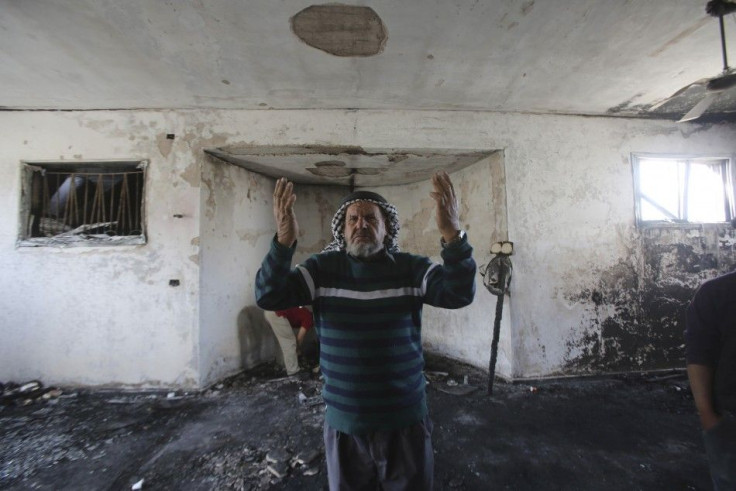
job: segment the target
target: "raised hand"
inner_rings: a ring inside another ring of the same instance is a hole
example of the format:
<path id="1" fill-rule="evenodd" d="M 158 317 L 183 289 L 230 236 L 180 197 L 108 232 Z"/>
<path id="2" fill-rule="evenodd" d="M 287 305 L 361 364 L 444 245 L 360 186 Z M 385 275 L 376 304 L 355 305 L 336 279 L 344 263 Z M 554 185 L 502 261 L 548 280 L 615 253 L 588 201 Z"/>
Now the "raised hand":
<path id="1" fill-rule="evenodd" d="M 436 201 L 436 220 L 438 228 L 445 241 L 448 242 L 455 238 L 460 228 L 457 198 L 451 181 L 448 174 L 443 171 L 433 174 L 432 181 L 435 191 L 430 193 L 431 197 Z"/>
<path id="2" fill-rule="evenodd" d="M 273 195 L 273 208 L 274 216 L 277 228 L 277 241 L 281 244 L 287 247 L 291 247 L 294 243 L 298 235 L 298 225 L 293 207 L 297 196 L 293 192 L 293 184 L 285 178 L 281 178 L 276 181 L 275 189 Z"/>

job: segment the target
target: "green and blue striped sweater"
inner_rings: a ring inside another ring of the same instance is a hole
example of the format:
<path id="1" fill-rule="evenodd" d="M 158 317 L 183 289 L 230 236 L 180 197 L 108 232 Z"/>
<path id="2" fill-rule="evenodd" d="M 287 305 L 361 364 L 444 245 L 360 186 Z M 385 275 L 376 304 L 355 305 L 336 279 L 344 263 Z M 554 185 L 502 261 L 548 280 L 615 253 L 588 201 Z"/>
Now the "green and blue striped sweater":
<path id="1" fill-rule="evenodd" d="M 443 265 L 433 263 L 426 257 L 403 253 L 384 253 L 378 260 L 364 261 L 340 251 L 327 252 L 311 256 L 302 264 L 292 269 L 291 264 L 294 249 L 283 246 L 274 239 L 256 277 L 256 302 L 262 309 L 278 310 L 300 305 L 312 304 L 320 346 L 320 365 L 325 381 L 322 394 L 327 407 L 326 422 L 338 431 L 355 434 L 406 427 L 420 421 L 427 413 L 421 339 L 421 317 L 423 304 L 444 308 L 461 308 L 471 303 L 474 296 L 476 266 L 466 237 L 442 248 Z"/>

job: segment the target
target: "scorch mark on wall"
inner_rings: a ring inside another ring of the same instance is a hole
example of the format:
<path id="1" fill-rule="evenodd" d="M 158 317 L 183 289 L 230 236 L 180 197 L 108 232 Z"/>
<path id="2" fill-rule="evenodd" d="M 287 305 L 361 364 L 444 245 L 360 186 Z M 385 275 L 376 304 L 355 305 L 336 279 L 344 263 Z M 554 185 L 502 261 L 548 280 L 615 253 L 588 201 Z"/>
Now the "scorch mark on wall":
<path id="1" fill-rule="evenodd" d="M 642 231 L 638 239 L 632 239 L 638 246 L 629 259 L 624 259 L 600 272 L 595 285 L 567 293 L 565 297 L 568 301 L 584 303 L 587 313 L 576 338 L 567 341 L 568 360 L 564 369 L 579 372 L 603 372 L 684 367 L 684 348 L 685 310 L 696 289 L 704 280 L 733 269 L 736 264 L 736 257 L 733 246 L 734 231 L 720 227 L 694 234 L 690 231 L 673 228 L 650 229 Z"/>

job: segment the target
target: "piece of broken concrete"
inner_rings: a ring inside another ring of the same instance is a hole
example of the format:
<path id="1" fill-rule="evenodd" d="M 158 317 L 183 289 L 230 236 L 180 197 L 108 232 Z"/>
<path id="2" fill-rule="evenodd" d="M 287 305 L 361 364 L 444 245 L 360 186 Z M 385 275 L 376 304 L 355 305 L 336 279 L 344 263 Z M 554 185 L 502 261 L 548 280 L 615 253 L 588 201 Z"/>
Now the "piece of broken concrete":
<path id="1" fill-rule="evenodd" d="M 319 450 L 314 450 L 304 453 L 299 453 L 295 459 L 296 462 L 302 465 L 306 465 L 309 464 L 317 458 L 321 453 Z"/>
<path id="2" fill-rule="evenodd" d="M 471 385 L 452 385 L 446 386 L 439 384 L 441 385 L 436 385 L 437 390 L 449 394 L 459 396 L 464 396 L 476 391 L 479 387 Z"/>
<path id="3" fill-rule="evenodd" d="M 266 461 L 270 463 L 286 462 L 290 459 L 291 455 L 289 452 L 281 448 L 276 448 L 278 449 L 271 450 L 267 453 L 266 457 Z"/>
<path id="4" fill-rule="evenodd" d="M 273 475 L 278 478 L 282 478 L 286 476 L 289 468 L 287 463 L 283 462 L 272 462 L 267 465 L 267 470 Z"/>

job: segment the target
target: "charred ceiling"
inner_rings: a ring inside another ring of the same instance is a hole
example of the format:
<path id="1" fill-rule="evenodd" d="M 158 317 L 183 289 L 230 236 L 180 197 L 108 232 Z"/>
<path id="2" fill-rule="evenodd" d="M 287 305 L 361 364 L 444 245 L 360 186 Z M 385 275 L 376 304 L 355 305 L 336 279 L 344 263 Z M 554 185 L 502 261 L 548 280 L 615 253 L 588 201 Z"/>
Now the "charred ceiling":
<path id="1" fill-rule="evenodd" d="M 494 154 L 499 150 L 437 149 L 409 149 L 401 148 L 383 149 L 379 148 L 369 149 L 357 146 L 233 146 L 205 149 L 206 153 L 218 159 L 243 168 L 275 178 L 285 177 L 297 183 L 347 186 L 352 188 L 407 184 L 428 180 L 435 171 L 444 170 L 451 173 L 479 162 Z"/>

